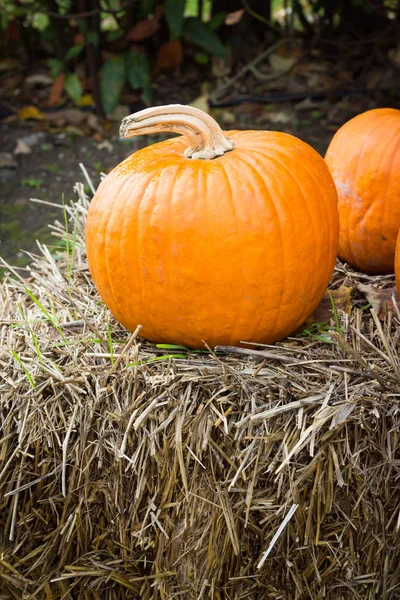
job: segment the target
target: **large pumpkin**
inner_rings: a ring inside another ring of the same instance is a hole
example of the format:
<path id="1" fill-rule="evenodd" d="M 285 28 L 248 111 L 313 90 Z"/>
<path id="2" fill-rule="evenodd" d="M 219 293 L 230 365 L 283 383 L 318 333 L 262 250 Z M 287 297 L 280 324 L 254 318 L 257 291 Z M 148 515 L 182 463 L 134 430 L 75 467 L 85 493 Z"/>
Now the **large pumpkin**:
<path id="1" fill-rule="evenodd" d="M 130 330 L 142 325 L 141 335 L 151 341 L 183 344 L 193 348 L 223 344 L 238 344 L 242 341 L 271 343 L 283 338 L 297 329 L 318 305 L 333 272 L 338 242 L 337 196 L 332 178 L 324 161 L 311 147 L 294 137 L 283 133 L 260 131 L 230 131 L 225 135 L 210 116 L 195 108 L 177 105 L 146 109 L 123 120 L 120 133 L 126 137 L 159 131 L 171 131 L 185 134 L 137 151 L 114 169 L 100 185 L 90 205 L 87 223 L 87 250 L 89 266 L 98 291 L 116 318 Z"/>
<path id="2" fill-rule="evenodd" d="M 394 272 L 394 258 L 397 235 L 400 224 L 400 110 L 392 109 L 375 109 L 363 113 L 352 119 L 339 129 L 330 143 L 325 159 L 331 171 L 338 191 L 340 224 L 339 257 L 362 271 L 372 274 L 384 274 Z"/>

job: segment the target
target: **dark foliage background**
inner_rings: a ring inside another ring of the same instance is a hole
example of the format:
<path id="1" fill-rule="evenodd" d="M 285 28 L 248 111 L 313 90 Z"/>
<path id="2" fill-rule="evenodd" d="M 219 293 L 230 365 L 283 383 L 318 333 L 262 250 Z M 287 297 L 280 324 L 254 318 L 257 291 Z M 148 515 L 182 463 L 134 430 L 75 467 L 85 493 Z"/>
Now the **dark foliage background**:
<path id="1" fill-rule="evenodd" d="M 400 18 L 400 0 L 211 0 L 87 0 L 4 0 L 1 9 L 1 56 L 18 58 L 27 70 L 33 62 L 44 61 L 54 82 L 49 101 L 50 105 L 57 105 L 63 93 L 77 105 L 87 93 L 91 95 L 99 116 L 111 113 L 119 103 L 123 91 L 129 89 L 139 92 L 141 101 L 145 106 L 152 102 L 151 80 L 160 73 L 179 70 L 192 60 L 212 72 L 212 63 L 216 60 L 225 61 L 235 67 L 246 57 L 256 56 L 262 43 L 273 43 L 282 37 L 300 36 L 303 41 L 331 52 L 344 40 L 372 39 L 377 36 L 381 41 L 398 33 Z"/>

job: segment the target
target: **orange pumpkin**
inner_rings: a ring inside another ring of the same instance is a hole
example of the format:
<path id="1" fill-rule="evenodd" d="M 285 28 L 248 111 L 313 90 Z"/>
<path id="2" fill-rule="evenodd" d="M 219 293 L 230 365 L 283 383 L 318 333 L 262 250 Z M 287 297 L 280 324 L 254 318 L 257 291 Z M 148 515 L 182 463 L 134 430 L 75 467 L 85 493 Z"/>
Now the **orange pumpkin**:
<path id="1" fill-rule="evenodd" d="M 339 129 L 333 138 L 326 153 L 325 159 L 332 173 L 338 192 L 340 225 L 339 256 L 344 260 L 363 272 L 374 274 L 385 274 L 394 272 L 394 258 L 397 235 L 400 224 L 400 110 L 392 109 L 376 109 L 362 113 L 349 121 Z"/>
<path id="2" fill-rule="evenodd" d="M 271 343 L 283 338 L 297 329 L 318 305 L 333 272 L 338 244 L 338 221 L 337 196 L 332 178 L 324 161 L 310 146 L 288 134 L 262 131 L 230 131 L 225 135 L 209 115 L 193 107 L 172 105 L 147 109 L 123 119 L 120 135 L 126 137 L 154 132 L 169 131 L 185 134 L 137 151 L 115 168 L 100 185 L 90 205 L 87 222 L 87 253 L 90 270 L 99 293 L 116 318 L 131 331 L 141 324 L 143 337 L 152 341 L 180 344 L 195 348 L 220 344 L 238 344 L 242 341 Z"/>

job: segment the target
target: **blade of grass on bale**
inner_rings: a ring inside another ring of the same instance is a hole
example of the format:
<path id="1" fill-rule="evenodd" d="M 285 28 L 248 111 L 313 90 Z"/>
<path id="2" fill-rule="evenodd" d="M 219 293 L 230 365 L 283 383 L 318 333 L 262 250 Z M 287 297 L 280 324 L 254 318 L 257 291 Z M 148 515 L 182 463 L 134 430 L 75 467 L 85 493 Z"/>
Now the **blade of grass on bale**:
<path id="1" fill-rule="evenodd" d="M 338 333 L 345 333 L 345 331 L 342 326 L 340 322 L 339 314 L 334 301 L 332 293 L 328 290 L 328 293 L 330 300 L 335 323 L 335 328 Z"/>
<path id="2" fill-rule="evenodd" d="M 130 363 L 127 365 L 128 367 L 137 366 L 145 364 L 150 364 L 156 362 L 168 360 L 173 359 L 188 359 L 187 355 L 179 354 L 167 354 L 161 356 L 151 357 L 147 359 Z"/>
<path id="3" fill-rule="evenodd" d="M 35 382 L 34 382 L 33 378 L 25 366 L 22 360 L 18 354 L 15 350 L 11 351 L 14 357 L 23 369 L 30 384 L 33 390 L 34 389 L 36 388 Z"/>
<path id="4" fill-rule="evenodd" d="M 165 344 L 156 344 L 156 347 L 162 349 L 182 350 L 189 351 L 190 353 L 191 349 L 189 348 L 181 345 Z"/>
<path id="5" fill-rule="evenodd" d="M 110 325 L 108 317 L 107 318 L 107 336 L 109 347 L 110 355 L 111 365 L 114 366 L 114 355 L 113 342 L 111 332 Z"/>
<path id="6" fill-rule="evenodd" d="M 58 323 L 56 321 L 44 307 L 42 304 L 29 288 L 25 286 L 25 290 L 26 292 L 33 301 L 40 309 L 48 320 L 50 322 L 60 335 L 65 342 L 67 340 L 66 339 L 62 330 Z"/>
<path id="7" fill-rule="evenodd" d="M 38 357 L 40 362 L 43 363 L 43 359 L 37 340 L 36 336 L 30 324 L 27 319 L 25 314 L 20 303 L 18 301 L 17 305 L 20 313 L 30 332 Z"/>

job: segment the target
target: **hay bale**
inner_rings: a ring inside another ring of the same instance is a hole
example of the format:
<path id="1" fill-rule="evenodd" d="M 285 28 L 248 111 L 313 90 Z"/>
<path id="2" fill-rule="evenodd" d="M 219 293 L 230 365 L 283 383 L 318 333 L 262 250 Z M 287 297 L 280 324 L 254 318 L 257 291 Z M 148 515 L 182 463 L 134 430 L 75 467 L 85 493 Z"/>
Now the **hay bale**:
<path id="1" fill-rule="evenodd" d="M 397 306 L 380 321 L 375 312 L 361 309 L 366 300 L 355 294 L 353 314 L 336 313 L 329 333 L 293 337 L 272 347 L 196 352 L 154 346 L 127 332 L 112 319 L 94 289 L 85 261 L 84 224 L 88 201 L 78 183 L 79 201 L 65 209 L 71 232 L 67 236 L 61 223 L 53 225 L 54 234 L 64 240 L 64 250 L 57 255 L 40 245 L 40 256 L 33 257 L 30 278 L 6 277 L 1 290 L 0 377 L 0 598 L 110 600 L 130 598 L 147 600 L 194 599 L 399 599 L 400 412 L 399 313 Z M 338 267 L 331 286 L 365 284 L 368 278 Z M 393 278 L 374 278 L 386 286 L 393 285 Z"/>

